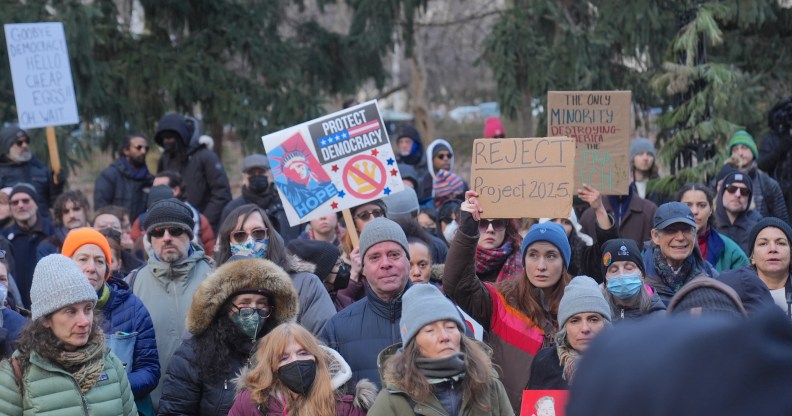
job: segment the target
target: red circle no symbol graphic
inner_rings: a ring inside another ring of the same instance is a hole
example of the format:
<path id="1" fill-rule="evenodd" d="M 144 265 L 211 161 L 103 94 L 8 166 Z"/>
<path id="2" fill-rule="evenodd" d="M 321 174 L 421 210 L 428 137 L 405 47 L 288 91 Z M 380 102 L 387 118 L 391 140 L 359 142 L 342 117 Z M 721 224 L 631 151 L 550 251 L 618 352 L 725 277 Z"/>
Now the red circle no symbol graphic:
<path id="1" fill-rule="evenodd" d="M 362 199 L 369 199 L 378 196 L 382 191 L 386 185 L 387 175 L 384 165 L 378 159 L 373 156 L 367 155 L 359 155 L 352 158 L 346 165 L 343 172 L 343 179 L 344 185 L 350 195 Z"/>

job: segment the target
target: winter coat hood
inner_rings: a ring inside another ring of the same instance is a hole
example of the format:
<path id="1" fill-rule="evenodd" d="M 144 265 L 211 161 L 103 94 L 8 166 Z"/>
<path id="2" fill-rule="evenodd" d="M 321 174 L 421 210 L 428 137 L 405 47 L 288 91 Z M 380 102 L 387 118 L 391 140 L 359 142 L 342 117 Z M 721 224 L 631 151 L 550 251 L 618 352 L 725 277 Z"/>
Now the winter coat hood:
<path id="1" fill-rule="evenodd" d="M 262 259 L 244 259 L 224 264 L 205 278 L 196 291 L 187 316 L 187 329 L 194 335 L 198 335 L 204 332 L 232 295 L 242 290 L 251 288 L 262 289 L 270 293 L 273 304 L 273 312 L 267 325 L 273 327 L 279 324 L 295 320 L 299 311 L 298 296 L 290 277 L 284 270 L 268 260 Z"/>
<path id="2" fill-rule="evenodd" d="M 432 177 L 435 178 L 436 174 L 433 164 L 433 160 L 435 148 L 439 146 L 443 146 L 447 148 L 451 153 L 450 164 L 448 171 L 451 172 L 453 171 L 454 163 L 454 152 L 453 148 L 449 142 L 443 139 L 436 139 L 429 145 L 427 149 L 426 156 L 427 168 Z"/>

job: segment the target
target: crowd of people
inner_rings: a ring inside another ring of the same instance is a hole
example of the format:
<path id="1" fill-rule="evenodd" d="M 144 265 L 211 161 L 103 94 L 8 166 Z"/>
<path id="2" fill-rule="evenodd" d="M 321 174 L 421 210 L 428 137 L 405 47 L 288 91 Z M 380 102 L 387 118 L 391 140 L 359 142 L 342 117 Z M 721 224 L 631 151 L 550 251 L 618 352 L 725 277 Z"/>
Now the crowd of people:
<path id="1" fill-rule="evenodd" d="M 628 195 L 604 195 L 588 184 L 576 190 L 576 208 L 565 218 L 491 218 L 455 169 L 452 143 L 439 138 L 425 146 L 417 130 L 406 125 L 392 139 L 406 190 L 351 208 L 352 224 L 330 213 L 298 226 L 289 225 L 267 157 L 256 153 L 243 158 L 240 196 L 232 198 L 227 174 L 195 119 L 169 113 L 160 119 L 152 141 L 163 149 L 156 175 L 146 165 L 151 142 L 142 132 L 124 138 L 117 159 L 96 178 L 93 205 L 82 192 L 67 189 L 65 175 L 55 175 L 29 151 L 30 135 L 13 125 L 0 130 L 0 388 L 0 414 L 149 415 L 515 415 L 521 411 L 524 390 L 572 390 L 569 409 L 586 409 L 579 401 L 597 387 L 603 354 L 588 351 L 601 338 L 653 322 L 700 317 L 737 322 L 755 317 L 792 317 L 792 229 L 789 216 L 792 156 L 779 158 L 778 152 L 792 148 L 792 124 L 771 112 L 772 133 L 759 146 L 746 130 L 731 135 L 726 162 L 710 183 L 687 183 L 674 195 L 665 195 L 653 186 L 661 170 L 652 140 L 635 138 L 630 148 L 630 185 Z M 494 117 L 486 122 L 485 137 L 506 138 L 502 123 Z M 772 110 L 792 113 L 792 98 Z"/>

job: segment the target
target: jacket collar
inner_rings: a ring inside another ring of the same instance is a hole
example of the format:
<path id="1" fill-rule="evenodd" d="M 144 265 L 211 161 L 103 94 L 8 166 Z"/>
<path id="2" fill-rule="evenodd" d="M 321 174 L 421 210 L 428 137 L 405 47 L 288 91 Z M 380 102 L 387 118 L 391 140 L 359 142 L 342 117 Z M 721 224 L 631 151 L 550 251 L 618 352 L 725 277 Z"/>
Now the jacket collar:
<path id="1" fill-rule="evenodd" d="M 401 314 L 402 296 L 412 285 L 411 279 L 407 278 L 407 282 L 403 291 L 394 299 L 390 301 L 384 301 L 377 296 L 370 287 L 366 287 L 366 295 L 369 303 L 376 314 L 391 321 L 395 321 L 401 318 Z"/>

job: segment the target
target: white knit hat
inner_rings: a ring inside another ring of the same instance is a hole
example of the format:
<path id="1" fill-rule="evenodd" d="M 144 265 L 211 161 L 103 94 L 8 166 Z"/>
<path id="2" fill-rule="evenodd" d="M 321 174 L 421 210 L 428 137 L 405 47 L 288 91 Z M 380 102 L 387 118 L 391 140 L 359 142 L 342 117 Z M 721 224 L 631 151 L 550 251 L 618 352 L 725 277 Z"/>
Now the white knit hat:
<path id="1" fill-rule="evenodd" d="M 91 300 L 95 305 L 98 299 L 96 292 L 74 261 L 60 254 L 51 254 L 41 259 L 37 264 L 34 271 L 30 293 L 31 301 L 32 319 L 34 320 L 54 312 L 66 306 Z"/>

